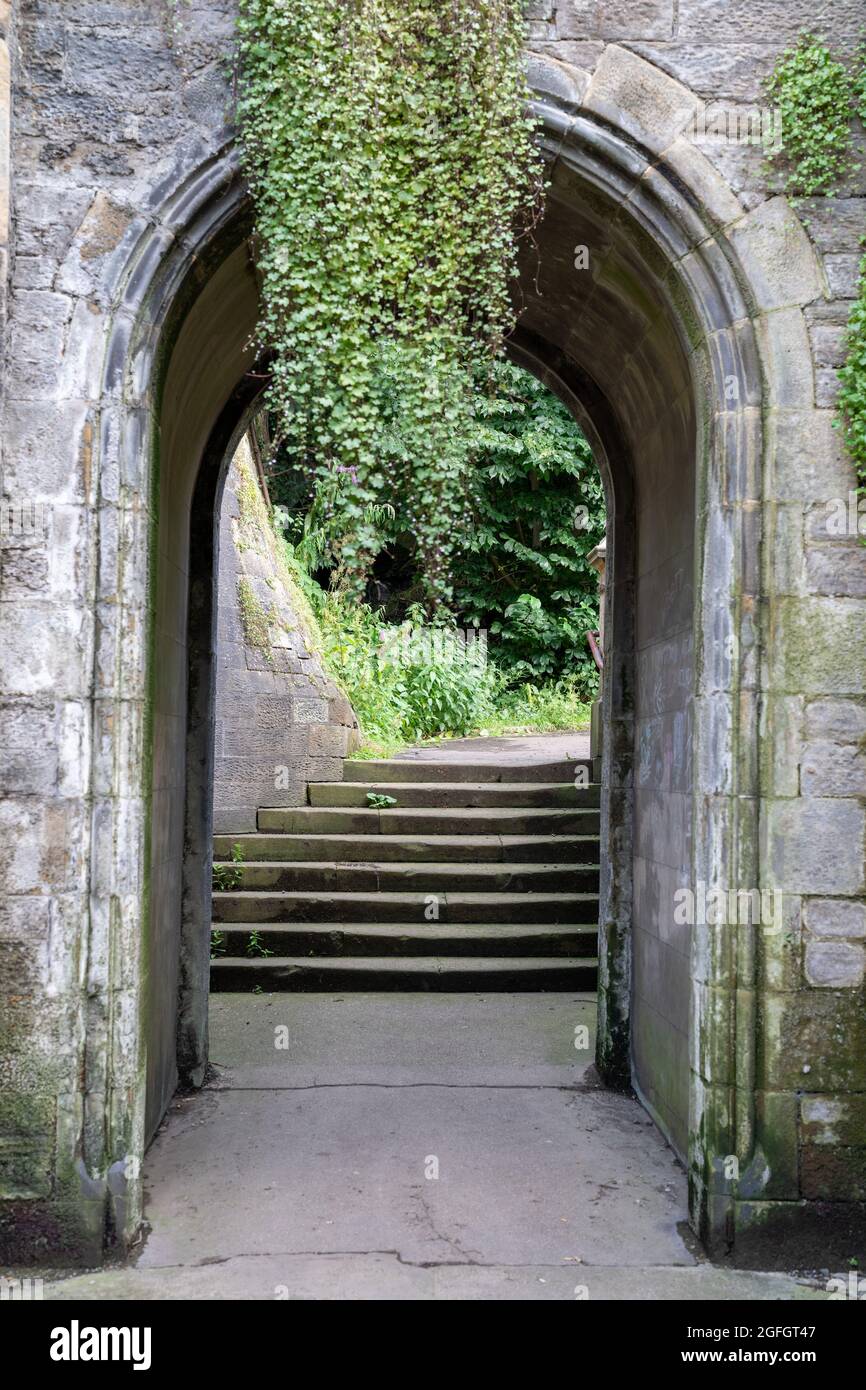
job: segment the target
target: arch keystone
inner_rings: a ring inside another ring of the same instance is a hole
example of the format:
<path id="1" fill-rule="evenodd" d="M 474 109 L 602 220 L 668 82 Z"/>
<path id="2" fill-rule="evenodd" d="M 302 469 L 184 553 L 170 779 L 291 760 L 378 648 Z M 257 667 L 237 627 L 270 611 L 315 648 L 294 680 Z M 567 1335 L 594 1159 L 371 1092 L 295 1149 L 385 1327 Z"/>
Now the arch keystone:
<path id="1" fill-rule="evenodd" d="M 694 118 L 702 105 L 700 99 L 684 85 L 629 50 L 611 44 L 602 54 L 584 99 L 584 108 L 622 130 L 654 153 L 661 153 L 679 137 Z"/>

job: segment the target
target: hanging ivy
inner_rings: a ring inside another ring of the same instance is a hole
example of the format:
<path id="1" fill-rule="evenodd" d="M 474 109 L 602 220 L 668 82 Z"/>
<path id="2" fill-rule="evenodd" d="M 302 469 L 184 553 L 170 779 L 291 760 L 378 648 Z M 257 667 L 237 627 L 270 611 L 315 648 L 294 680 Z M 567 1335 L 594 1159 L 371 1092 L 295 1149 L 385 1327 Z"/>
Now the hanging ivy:
<path id="1" fill-rule="evenodd" d="M 320 483 L 339 484 L 341 529 L 330 541 L 340 583 L 359 593 L 381 541 L 372 517 L 382 496 L 400 497 L 405 527 L 414 534 L 429 607 L 451 598 L 450 558 L 466 525 L 464 497 L 468 468 L 473 372 L 496 358 L 513 323 L 512 295 L 519 240 L 538 218 L 543 182 L 522 64 L 524 25 L 520 0 L 241 0 L 239 118 L 244 165 L 254 201 L 263 301 L 259 340 L 275 354 L 270 403 L 291 456 Z"/>
<path id="2" fill-rule="evenodd" d="M 794 196 L 832 194 L 837 184 L 849 170 L 852 133 L 851 122 L 857 100 L 855 82 L 844 63 L 837 59 L 820 38 L 804 32 L 795 47 L 785 51 L 767 83 L 767 95 L 776 105 L 781 123 L 781 140 L 776 158 L 782 160 L 788 168 L 787 189 Z"/>

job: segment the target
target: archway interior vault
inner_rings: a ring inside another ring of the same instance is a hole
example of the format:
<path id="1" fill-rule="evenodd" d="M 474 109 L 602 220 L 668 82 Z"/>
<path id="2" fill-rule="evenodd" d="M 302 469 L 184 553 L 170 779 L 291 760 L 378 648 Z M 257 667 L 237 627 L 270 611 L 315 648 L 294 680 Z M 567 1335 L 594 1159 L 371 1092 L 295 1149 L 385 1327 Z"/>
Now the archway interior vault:
<path id="1" fill-rule="evenodd" d="M 605 932 L 620 939 L 631 930 L 630 972 L 601 972 L 602 1004 L 608 1014 L 631 1015 L 633 1076 L 653 1111 L 682 1153 L 687 1143 L 689 1076 L 688 1037 L 689 941 L 659 935 L 660 906 L 688 876 L 691 852 L 691 771 L 697 418 L 690 362 L 662 285 L 671 264 L 659 255 L 652 265 L 638 251 L 630 216 L 559 163 L 535 248 L 527 249 L 521 281 L 523 311 L 511 354 L 548 381 L 572 407 L 591 438 L 607 489 L 609 557 L 601 921 Z M 153 1134 L 181 1072 L 195 1078 L 206 1059 L 209 837 L 209 758 L 206 735 L 213 702 L 212 591 L 222 466 L 257 391 L 252 345 L 259 291 L 248 245 L 242 235 L 198 291 L 174 339 L 162 386 L 156 483 L 155 610 L 152 665 L 153 767 L 146 1015 L 148 1054 L 147 1133 Z"/>

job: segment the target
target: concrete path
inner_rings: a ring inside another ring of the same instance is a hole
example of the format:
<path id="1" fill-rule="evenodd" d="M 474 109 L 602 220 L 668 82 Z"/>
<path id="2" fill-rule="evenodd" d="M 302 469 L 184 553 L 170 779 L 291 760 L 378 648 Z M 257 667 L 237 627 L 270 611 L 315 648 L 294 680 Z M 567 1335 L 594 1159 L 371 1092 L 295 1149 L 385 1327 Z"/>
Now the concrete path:
<path id="1" fill-rule="evenodd" d="M 130 1265 L 55 1281 L 45 1290 L 48 1298 L 223 1299 L 677 1299 L 826 1297 L 786 1276 L 717 1270 L 700 1259 L 686 1230 L 686 1181 L 677 1160 L 636 1101 L 599 1089 L 591 1071 L 595 1005 L 589 995 L 224 995 L 211 1000 L 211 1049 L 218 1072 L 208 1090 L 175 1102 L 147 1158 L 146 1180 L 149 1235 Z"/>
<path id="2" fill-rule="evenodd" d="M 547 762 L 568 759 L 585 759 L 590 757 L 590 735 L 587 729 L 572 732 L 516 736 L 496 736 L 441 740 L 408 749 L 393 756 L 399 759 L 436 762 L 447 761 L 462 762 L 525 763 L 530 761 Z"/>

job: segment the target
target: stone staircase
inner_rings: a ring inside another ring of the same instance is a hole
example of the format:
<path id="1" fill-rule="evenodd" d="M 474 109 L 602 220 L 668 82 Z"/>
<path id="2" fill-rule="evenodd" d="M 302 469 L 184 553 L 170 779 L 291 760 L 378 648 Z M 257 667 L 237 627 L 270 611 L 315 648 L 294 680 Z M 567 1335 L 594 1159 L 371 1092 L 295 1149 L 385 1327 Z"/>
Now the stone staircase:
<path id="1" fill-rule="evenodd" d="M 218 878 L 228 885 L 213 892 L 213 928 L 217 935 L 211 974 L 212 989 L 221 991 L 372 990 L 500 991 L 591 990 L 596 986 L 599 859 L 599 786 L 574 784 L 591 776 L 591 763 L 578 761 L 502 763 L 398 760 L 346 761 L 343 781 L 308 784 L 308 806 L 259 810 L 258 833 L 215 837 L 214 860 Z M 386 807 L 373 805 L 370 796 L 393 799 Z M 240 846 L 241 864 L 232 864 L 233 847 Z"/>

